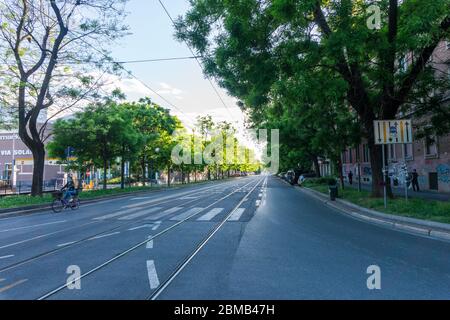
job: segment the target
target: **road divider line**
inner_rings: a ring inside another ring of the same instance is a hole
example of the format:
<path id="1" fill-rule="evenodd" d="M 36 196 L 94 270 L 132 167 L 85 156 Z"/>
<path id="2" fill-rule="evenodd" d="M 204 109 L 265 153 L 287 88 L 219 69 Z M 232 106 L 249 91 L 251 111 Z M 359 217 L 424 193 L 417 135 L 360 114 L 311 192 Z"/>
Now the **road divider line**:
<path id="1" fill-rule="evenodd" d="M 147 270 L 150 287 L 152 289 L 153 289 L 157 288 L 160 284 L 157 273 L 156 268 L 154 262 L 154 260 L 147 260 Z"/>
<path id="2" fill-rule="evenodd" d="M 14 228 L 2 230 L 0 230 L 0 233 L 12 231 L 15 231 L 23 229 L 31 228 L 35 227 L 48 225 L 62 223 L 67 221 L 65 220 L 60 221 L 52 222 L 40 224 L 28 226 Z"/>
<path id="3" fill-rule="evenodd" d="M 27 279 L 22 279 L 7 286 L 0 288 L 0 293 L 2 293 L 19 285 L 29 280 Z"/>
<path id="4" fill-rule="evenodd" d="M 56 246 L 58 247 L 62 247 L 70 245 L 75 243 L 77 241 L 73 241 L 65 243 L 63 243 Z"/>
<path id="5" fill-rule="evenodd" d="M 120 234 L 120 232 L 118 231 L 116 232 L 115 232 L 107 234 L 96 236 L 89 239 L 87 240 L 94 240 L 103 238 L 111 236 L 118 234 Z"/>
<path id="6" fill-rule="evenodd" d="M 148 228 L 153 227 L 153 224 L 144 224 L 146 225 L 136 226 L 138 227 L 129 228 L 128 231 L 132 231 L 144 228 Z"/>
<path id="7" fill-rule="evenodd" d="M 15 256 L 13 255 L 7 255 L 3 256 L 0 256 L 0 261 L 1 259 L 5 259 L 10 258 Z"/>

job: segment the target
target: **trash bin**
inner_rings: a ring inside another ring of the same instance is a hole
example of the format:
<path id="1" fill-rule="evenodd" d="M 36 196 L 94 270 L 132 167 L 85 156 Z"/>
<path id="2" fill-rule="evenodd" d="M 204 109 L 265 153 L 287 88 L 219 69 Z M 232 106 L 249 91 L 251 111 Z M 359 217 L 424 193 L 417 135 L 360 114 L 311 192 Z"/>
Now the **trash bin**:
<path id="1" fill-rule="evenodd" d="M 330 179 L 329 184 L 329 191 L 330 199 L 333 201 L 335 201 L 338 195 L 338 187 L 337 183 L 335 179 Z"/>

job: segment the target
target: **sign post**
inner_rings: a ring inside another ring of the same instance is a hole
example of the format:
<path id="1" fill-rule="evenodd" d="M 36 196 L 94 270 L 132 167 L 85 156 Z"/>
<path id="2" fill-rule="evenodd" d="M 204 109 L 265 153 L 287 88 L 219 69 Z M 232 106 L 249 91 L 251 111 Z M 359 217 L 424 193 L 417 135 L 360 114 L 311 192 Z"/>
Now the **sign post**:
<path id="1" fill-rule="evenodd" d="M 386 167 L 385 150 L 385 145 L 398 144 L 413 144 L 412 128 L 412 124 L 411 120 L 384 120 L 378 121 L 378 120 L 374 122 L 374 133 L 375 145 L 382 145 L 382 159 L 383 163 L 382 167 L 383 173 L 384 195 L 384 201 L 385 209 L 387 206 L 387 194 L 386 185 L 387 181 L 386 176 L 388 171 Z M 405 178 L 405 193 L 406 199 L 408 198 L 407 189 L 408 187 L 407 182 L 408 178 Z M 407 173 L 406 156 L 405 152 L 403 149 L 404 154 L 405 168 L 406 173 L 405 174 L 407 177 Z"/>

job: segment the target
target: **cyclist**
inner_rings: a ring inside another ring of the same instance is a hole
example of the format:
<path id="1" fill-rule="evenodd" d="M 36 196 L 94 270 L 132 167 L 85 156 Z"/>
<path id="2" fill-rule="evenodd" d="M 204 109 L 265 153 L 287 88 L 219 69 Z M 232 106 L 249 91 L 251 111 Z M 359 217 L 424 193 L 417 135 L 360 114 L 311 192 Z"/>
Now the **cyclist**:
<path id="1" fill-rule="evenodd" d="M 66 204 L 70 202 L 76 194 L 75 184 L 71 173 L 68 174 L 67 182 L 60 190 L 64 192 L 64 196 L 63 199 Z"/>

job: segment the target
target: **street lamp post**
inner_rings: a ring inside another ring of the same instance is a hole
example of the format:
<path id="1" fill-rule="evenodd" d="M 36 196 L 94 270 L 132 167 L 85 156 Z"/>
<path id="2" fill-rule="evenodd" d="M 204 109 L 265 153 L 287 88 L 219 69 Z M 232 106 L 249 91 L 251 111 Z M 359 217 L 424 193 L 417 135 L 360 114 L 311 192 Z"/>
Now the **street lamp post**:
<path id="1" fill-rule="evenodd" d="M 154 164 L 154 160 L 152 157 L 150 160 L 150 183 L 152 188 L 153 180 L 153 174 Z M 159 153 L 160 148 L 155 148 L 154 150 L 155 154 Z"/>

